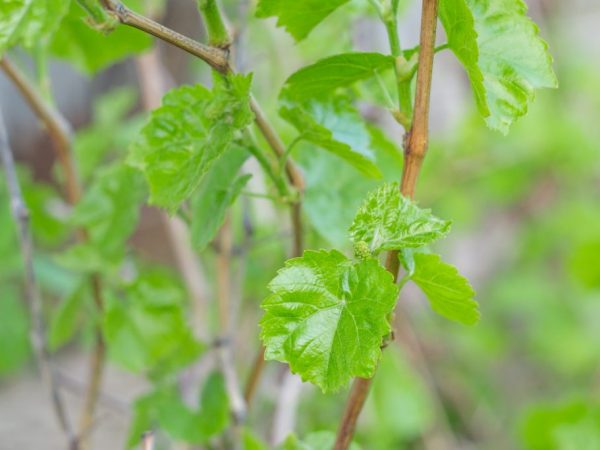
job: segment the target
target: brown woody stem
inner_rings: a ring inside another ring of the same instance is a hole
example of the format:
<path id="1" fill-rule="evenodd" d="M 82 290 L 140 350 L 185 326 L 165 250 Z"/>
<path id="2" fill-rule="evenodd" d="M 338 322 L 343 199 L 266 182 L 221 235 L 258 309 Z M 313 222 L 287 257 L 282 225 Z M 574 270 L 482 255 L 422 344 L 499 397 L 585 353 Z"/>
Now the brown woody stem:
<path id="1" fill-rule="evenodd" d="M 199 58 L 216 70 L 221 73 L 225 73 L 229 72 L 228 51 L 220 48 L 207 46 L 162 25 L 148 18 L 129 9 L 120 2 L 112 0 L 103 0 L 104 7 L 121 23 L 140 30 L 148 34 L 152 35 L 181 49 Z"/>
<path id="2" fill-rule="evenodd" d="M 410 130 L 405 136 L 404 164 L 401 181 L 401 191 L 404 196 L 413 198 L 417 179 L 428 145 L 429 119 L 429 108 L 437 22 L 438 0 L 422 0 L 422 7 L 420 42 L 420 49 L 417 76 L 417 81 L 413 120 Z M 356 378 L 353 383 L 343 416 L 339 427 L 334 450 L 346 450 L 350 446 L 358 418 L 366 400 L 372 379 Z M 392 251 L 387 254 L 386 269 L 397 279 L 399 266 L 398 255 L 396 251 Z"/>

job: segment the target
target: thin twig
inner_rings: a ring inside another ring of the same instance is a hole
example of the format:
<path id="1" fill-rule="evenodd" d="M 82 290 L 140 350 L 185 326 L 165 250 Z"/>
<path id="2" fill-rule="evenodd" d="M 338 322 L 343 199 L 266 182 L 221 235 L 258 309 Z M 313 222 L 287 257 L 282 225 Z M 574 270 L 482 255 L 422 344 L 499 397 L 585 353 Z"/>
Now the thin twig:
<path id="1" fill-rule="evenodd" d="M 232 314 L 231 299 L 231 281 L 230 276 L 232 247 L 233 249 L 233 236 L 231 226 L 231 218 L 228 214 L 217 238 L 219 242 L 219 251 L 217 255 L 217 288 L 220 334 L 219 340 L 220 344 L 217 348 L 217 353 L 225 381 L 225 385 L 229 399 L 230 409 L 234 422 L 234 447 L 239 447 L 239 427 L 245 421 L 246 409 L 244 398 L 240 390 L 237 374 L 234 365 L 232 350 L 232 343 L 234 327 L 234 323 L 231 319 Z"/>
<path id="2" fill-rule="evenodd" d="M 123 24 L 134 27 L 180 48 L 204 61 L 220 73 L 235 73 L 229 62 L 229 51 L 204 45 L 195 41 L 128 9 L 120 3 L 114 0 L 100 0 L 105 9 Z M 251 97 L 250 106 L 255 116 L 255 123 L 268 144 L 277 157 L 281 158 L 285 153 L 285 147 L 277 133 L 264 114 L 255 98 Z M 303 248 L 303 230 L 301 216 L 301 202 L 300 198 L 290 206 L 290 212 L 293 231 L 293 244 L 292 255 L 297 256 L 301 255 Z M 299 197 L 301 197 L 304 187 L 304 180 L 300 171 L 291 158 L 287 158 L 285 167 L 288 180 L 295 188 Z M 251 370 L 257 379 L 259 377 L 264 364 L 260 363 Z"/>
<path id="3" fill-rule="evenodd" d="M 18 89 L 35 114 L 46 128 L 54 145 L 57 156 L 64 172 L 66 187 L 66 197 L 70 204 L 75 204 L 81 196 L 81 191 L 80 186 L 71 154 L 71 150 L 72 132 L 69 124 L 59 112 L 49 106 L 25 77 L 5 56 L 0 61 L 0 66 L 8 77 L 15 85 Z"/>
<path id="4" fill-rule="evenodd" d="M 229 72 L 229 65 L 228 61 L 229 51 L 215 47 L 207 46 L 162 25 L 148 18 L 129 9 L 120 2 L 112 0 L 103 0 L 103 3 L 108 12 L 112 14 L 119 22 L 125 25 L 136 28 L 146 33 L 154 36 L 179 48 L 199 58 L 216 70 L 221 73 L 225 73 Z"/>
<path id="5" fill-rule="evenodd" d="M 66 190 L 66 198 L 70 205 L 74 205 L 80 200 L 82 191 L 72 155 L 72 136 L 69 125 L 60 112 L 46 102 L 22 73 L 5 57 L 0 62 L 0 66 L 15 85 L 38 118 L 42 121 L 48 131 L 65 178 Z M 105 349 L 102 334 L 98 331 L 90 366 L 90 381 L 80 418 L 79 443 L 74 445 L 84 448 L 86 444 L 85 434 L 90 430 L 102 378 L 104 363 Z M 103 305 L 101 282 L 98 275 L 92 274 L 90 278 L 95 305 L 101 312 Z M 77 235 L 78 240 L 87 241 L 87 234 L 84 230 L 80 230 Z"/>
<path id="6" fill-rule="evenodd" d="M 417 179 L 428 144 L 429 120 L 429 107 L 437 20 L 438 0 L 422 0 L 422 8 L 420 42 L 420 49 L 417 76 L 417 83 L 414 106 L 414 116 L 410 130 L 405 137 L 404 163 L 401 184 L 401 191 L 403 195 L 413 198 Z M 355 431 L 357 420 L 366 400 L 372 379 L 356 378 L 353 383 L 350 395 L 339 427 L 334 450 L 344 450 L 348 449 Z M 386 268 L 397 280 L 399 265 L 398 252 L 392 251 L 387 254 Z"/>
<path id="7" fill-rule="evenodd" d="M 76 378 L 63 371 L 57 370 L 56 373 L 57 382 L 61 388 L 73 395 L 80 396 L 86 393 L 86 385 Z M 131 416 L 131 404 L 127 401 L 107 392 L 101 392 L 99 396 L 99 403 L 103 403 L 107 407 L 123 415 L 127 416 Z"/>
<path id="8" fill-rule="evenodd" d="M 286 366 L 277 397 L 275 411 L 274 410 L 270 442 L 273 446 L 280 445 L 294 430 L 296 423 L 296 419 L 299 402 L 300 402 L 303 385 L 301 378 L 297 375 L 290 372 Z"/>
<path id="9" fill-rule="evenodd" d="M 154 433 L 151 431 L 147 431 L 142 434 L 141 441 L 141 450 L 153 450 L 154 448 Z"/>
<path id="10" fill-rule="evenodd" d="M 176 217 L 172 217 L 161 211 L 161 220 L 169 238 L 177 267 L 182 276 L 186 289 L 191 300 L 195 319 L 195 329 L 199 337 L 206 338 L 204 319 L 206 315 L 206 284 L 204 272 L 196 255 L 190 247 L 189 232 L 182 220 Z M 160 59 L 157 47 L 153 47 L 150 51 L 136 58 L 136 65 L 141 91 L 142 102 L 146 111 L 150 111 L 159 107 L 162 98 L 174 83 Z"/>
<path id="11" fill-rule="evenodd" d="M 42 315 L 43 303 L 36 280 L 33 261 L 33 245 L 30 228 L 29 213 L 23 197 L 17 176 L 13 157 L 9 143 L 3 117 L 0 110 L 0 153 L 5 172 L 10 199 L 11 209 L 18 233 L 24 267 L 25 285 L 25 291 L 32 322 L 30 337 L 40 373 L 50 395 L 55 416 L 70 445 L 74 442 L 74 435 L 59 388 L 45 337 L 46 336 L 45 327 Z"/>

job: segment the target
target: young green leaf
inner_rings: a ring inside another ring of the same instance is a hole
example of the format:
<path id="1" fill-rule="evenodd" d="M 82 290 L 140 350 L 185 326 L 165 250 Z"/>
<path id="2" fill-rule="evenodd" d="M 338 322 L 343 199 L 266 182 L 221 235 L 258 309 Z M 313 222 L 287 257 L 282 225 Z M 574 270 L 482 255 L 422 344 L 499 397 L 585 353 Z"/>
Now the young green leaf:
<path id="1" fill-rule="evenodd" d="M 291 124 L 301 133 L 300 137 L 304 140 L 331 152 L 345 160 L 366 176 L 374 178 L 381 178 L 381 173 L 374 161 L 374 156 L 369 146 L 369 136 L 363 121 L 358 113 L 352 106 L 348 100 L 342 97 L 335 97 L 325 104 L 315 100 L 298 103 L 289 101 L 284 97 L 283 105 L 279 112 L 282 117 Z"/>
<path id="2" fill-rule="evenodd" d="M 230 423 L 229 404 L 222 374 L 213 371 L 207 378 L 202 390 L 199 403 L 199 410 L 192 409 L 185 404 L 175 386 L 166 386 L 137 399 L 134 405 L 134 416 L 130 428 L 128 442 L 128 449 L 138 445 L 141 433 L 157 425 L 174 438 L 183 441 L 196 444 L 204 443 L 210 438 L 223 432 Z"/>
<path id="3" fill-rule="evenodd" d="M 243 450 L 268 450 L 268 446 L 263 442 L 248 428 L 244 428 L 242 432 L 242 438 Z"/>
<path id="4" fill-rule="evenodd" d="M 219 228 L 223 223 L 227 209 L 235 200 L 252 175 L 237 176 L 238 171 L 248 156 L 247 150 L 234 144 L 216 161 L 211 170 L 205 177 L 198 189 L 193 195 L 191 203 L 191 235 L 192 243 L 197 250 L 203 250 L 208 243 L 214 238 Z"/>
<path id="5" fill-rule="evenodd" d="M 79 174 L 84 184 L 97 172 L 98 168 L 106 162 L 122 156 L 123 152 L 137 135 L 141 127 L 142 115 L 129 116 L 137 102 L 137 93 L 130 87 L 122 87 L 111 90 L 97 99 L 93 107 L 92 121 L 89 126 L 77 130 L 73 148 Z"/>
<path id="6" fill-rule="evenodd" d="M 213 90 L 209 90 L 200 85 L 182 87 L 172 90 L 164 97 L 162 106 L 154 111 L 136 141 L 132 145 L 129 162 L 143 172 L 150 187 L 150 203 L 166 208 L 171 213 L 196 190 L 218 157 L 222 155 L 232 142 L 236 132 L 246 127 L 251 121 L 253 117 L 249 107 L 249 92 L 252 76 L 236 75 L 224 77 L 215 74 Z"/>
<path id="7" fill-rule="evenodd" d="M 58 26 L 62 18 L 66 14 L 69 4 L 69 0 L 4 0 L 0 6 L 0 56 L 8 47 L 19 44 L 29 48 L 40 42 L 46 42 Z"/>
<path id="8" fill-rule="evenodd" d="M 121 259 L 124 253 L 124 244 L 137 225 L 139 214 L 139 208 L 146 194 L 141 175 L 133 169 L 118 163 L 100 172 L 79 204 L 75 208 L 70 221 L 87 231 L 90 240 L 85 244 L 94 248 L 102 259 L 112 262 L 116 262 Z"/>
<path id="9" fill-rule="evenodd" d="M 473 16 L 468 6 L 466 0 L 441 0 L 439 11 L 440 18 L 446 32 L 449 47 L 463 65 L 469 77 L 476 103 L 481 114 L 486 118 L 490 113 L 486 99 L 483 75 L 481 70 L 478 64 L 479 60 L 479 48 L 477 40 L 478 36 L 475 27 Z"/>
<path id="10" fill-rule="evenodd" d="M 296 0 L 292 2 L 288 0 L 260 0 L 257 9 L 256 16 L 262 18 L 278 16 L 277 26 L 282 26 L 298 41 L 302 40 L 309 34 L 311 30 L 336 9 L 350 0 Z"/>
<path id="11" fill-rule="evenodd" d="M 455 267 L 442 261 L 440 255 L 432 254 L 414 253 L 415 270 L 411 278 L 427 296 L 433 310 L 446 318 L 468 325 L 472 325 L 479 321 L 480 315 L 477 302 L 473 300 L 475 293 L 467 279 L 461 275 Z"/>
<path id="12" fill-rule="evenodd" d="M 136 372 L 150 370 L 161 372 L 167 372 L 186 365 L 193 361 L 203 350 L 203 345 L 195 340 L 191 330 L 186 321 L 187 316 L 184 303 L 185 295 L 177 280 L 158 272 L 147 272 L 123 291 L 124 297 L 108 296 L 102 324 L 110 358 L 127 369 Z"/>
<path id="13" fill-rule="evenodd" d="M 337 250 L 327 251 L 306 251 L 302 257 L 290 259 L 268 286 L 272 293 L 260 306 L 267 312 L 261 321 L 261 337 L 266 348 L 265 358 L 288 362 L 292 371 L 299 374 L 303 379 L 319 386 L 324 392 L 335 391 L 347 384 L 353 376 L 372 377 L 381 353 L 382 338 L 391 331 L 388 316 L 395 304 L 398 290 L 390 274 L 374 259 L 352 262 Z"/>
<path id="14" fill-rule="evenodd" d="M 358 211 L 350 228 L 350 234 L 353 242 L 365 241 L 374 253 L 386 250 L 397 250 L 407 247 L 421 247 L 447 235 L 450 229 L 451 222 L 440 219 L 432 215 L 430 210 L 420 208 L 410 200 L 400 194 L 398 183 L 386 183 L 377 190 L 370 193 Z"/>
<path id="15" fill-rule="evenodd" d="M 527 6 L 522 0 L 481 1 L 475 0 L 442 0 L 440 6 L 440 16 L 448 37 L 450 47 L 464 65 L 469 75 L 480 112 L 484 116 L 489 127 L 506 133 L 513 122 L 527 112 L 528 104 L 534 99 L 534 89 L 557 86 L 557 81 L 552 68 L 552 59 L 547 49 L 547 45 L 538 35 L 538 27 L 526 16 Z"/>
<path id="16" fill-rule="evenodd" d="M 337 88 L 347 86 L 357 81 L 373 77 L 376 72 L 394 68 L 394 57 L 377 53 L 364 53 L 354 52 L 336 55 L 322 59 L 311 65 L 304 67 L 293 74 L 287 79 L 285 84 L 289 95 L 294 98 L 313 97 L 330 93 Z"/>
<path id="17" fill-rule="evenodd" d="M 31 352 L 29 336 L 29 316 L 21 295 L 19 291 L 5 281 L 3 281 L 2 293 L 0 304 L 0 342 L 4 343 L 2 351 L 0 351 L 0 375 L 13 372 L 22 367 L 27 361 Z"/>
<path id="18" fill-rule="evenodd" d="M 317 431 L 309 434 L 301 441 L 293 434 L 289 435 L 278 449 L 279 450 L 321 450 L 333 448 L 336 438 L 335 432 L 327 431 Z M 351 443 L 349 450 L 360 450 L 360 447 L 355 443 Z"/>
<path id="19" fill-rule="evenodd" d="M 49 333 L 48 343 L 51 350 L 55 350 L 68 341 L 76 332 L 79 319 L 81 319 L 88 293 L 87 288 L 88 284 L 86 283 L 79 286 L 64 299 L 53 313 L 51 319 Z"/>
<path id="20" fill-rule="evenodd" d="M 49 51 L 56 57 L 67 60 L 84 73 L 91 75 L 133 54 L 141 53 L 152 45 L 152 40 L 150 36 L 132 28 L 120 26 L 107 35 L 93 29 L 86 23 L 87 13 L 73 0 L 67 15 L 61 22 L 50 43 Z"/>
<path id="21" fill-rule="evenodd" d="M 204 384 L 200 397 L 200 405 L 198 429 L 202 434 L 203 441 L 212 436 L 217 435 L 227 428 L 230 422 L 229 403 L 223 375 L 219 372 L 214 372 L 209 375 Z"/>
<path id="22" fill-rule="evenodd" d="M 356 210 L 360 207 L 362 200 L 371 190 L 376 189 L 379 183 L 373 179 L 362 176 L 348 164 L 342 162 L 333 154 L 321 151 L 317 148 L 303 149 L 298 159 L 304 170 L 306 186 L 303 199 L 303 205 L 307 218 L 318 233 L 335 247 L 347 246 L 348 234 L 348 229 L 353 221 Z M 397 179 L 402 169 L 402 153 L 380 130 L 373 127 L 368 127 L 369 137 L 369 146 L 374 152 L 377 165 L 383 174 L 386 180 L 392 181 Z"/>

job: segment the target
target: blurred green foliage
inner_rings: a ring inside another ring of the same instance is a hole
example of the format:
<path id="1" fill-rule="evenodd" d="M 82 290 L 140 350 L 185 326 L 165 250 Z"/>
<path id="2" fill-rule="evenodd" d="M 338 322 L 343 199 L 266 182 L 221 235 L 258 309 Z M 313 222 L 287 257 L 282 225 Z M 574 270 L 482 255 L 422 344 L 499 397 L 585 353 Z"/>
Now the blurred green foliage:
<path id="1" fill-rule="evenodd" d="M 450 262 L 470 270 L 483 318 L 475 328 L 463 328 L 432 315 L 424 297 L 411 298 L 405 306 L 430 370 L 424 372 L 402 345 L 391 344 L 384 354 L 355 440 L 366 450 L 422 448 L 428 439 L 449 434 L 465 445 L 482 450 L 592 450 L 600 448 L 600 386 L 597 379 L 600 356 L 600 132 L 600 83 L 598 62 L 563 38 L 559 24 L 549 23 L 548 33 L 555 53 L 560 90 L 541 94 L 506 138 L 485 128 L 473 101 L 451 129 L 434 133 L 418 189 L 419 203 L 452 220 L 456 238 L 444 244 L 448 250 L 468 246 L 469 254 L 451 253 Z M 203 443 L 228 425 L 223 379 L 215 374 L 208 378 L 202 394 L 193 408 L 182 400 L 172 374 L 201 355 L 204 345 L 193 338 L 188 324 L 189 306 L 179 278 L 166 269 L 143 260 L 136 250 L 125 249 L 125 243 L 136 222 L 139 203 L 135 180 L 125 173 L 115 196 L 105 195 L 101 171 L 124 156 L 124 150 L 140 126 L 140 117 L 131 114 L 137 99 L 131 89 L 115 91 L 96 101 L 92 125 L 77 132 L 75 147 L 78 165 L 91 199 L 70 216 L 54 186 L 33 180 L 26 169 L 20 171 L 38 251 L 35 264 L 47 303 L 50 341 L 53 351 L 77 339 L 100 318 L 93 315 L 82 260 L 94 268 L 106 266 L 98 251 L 78 256 L 68 270 L 56 263 L 55 253 L 68 245 L 67 235 L 74 222 L 92 227 L 97 213 L 112 217 L 111 200 L 132 200 L 126 216 L 119 219 L 125 231 L 115 242 L 104 242 L 99 228 L 96 250 L 110 250 L 116 268 L 105 274 L 110 280 L 107 313 L 102 321 L 109 343 L 112 361 L 157 382 L 154 390 L 136 400 L 129 444 L 136 445 L 139 432 L 156 423 L 172 438 Z M 305 214 L 311 226 L 307 236 L 311 248 L 347 245 L 347 230 L 362 200 L 379 182 L 364 176 L 351 164 L 303 141 L 293 152 L 306 172 Z M 313 30 L 312 38 L 293 46 L 291 37 L 251 19 L 248 31 L 255 45 L 250 51 L 257 64 L 254 84 L 274 114 L 277 92 L 271 86 L 282 86 L 294 67 L 352 48 L 352 25 L 359 14 L 369 21 L 369 10 L 359 2 L 349 2 Z M 258 322 L 257 304 L 266 294 L 266 286 L 285 258 L 288 235 L 278 225 L 285 213 L 280 206 L 266 214 L 264 205 L 243 191 L 231 210 L 237 242 L 251 234 L 249 247 L 238 250 L 244 255 L 242 321 Z M 29 360 L 27 305 L 23 302 L 20 259 L 3 176 L 0 179 L 0 343 L 0 374 L 17 373 Z M 151 40 L 125 27 L 106 41 L 84 25 L 74 5 L 50 44 L 51 52 L 90 74 L 125 56 L 147 48 Z M 319 439 L 329 442 L 332 433 L 310 435 L 313 430 L 335 430 L 345 396 L 326 396 L 309 386 L 300 401 L 297 436 L 288 439 L 282 449 L 309 449 Z M 375 157 L 375 164 L 386 181 L 396 181 L 402 165 L 398 126 L 384 133 L 370 124 L 357 130 L 351 119 L 337 124 L 345 138 L 358 139 Z M 348 94 L 370 91 L 369 104 L 386 105 L 385 92 L 372 79 L 349 89 Z M 263 434 L 274 399 L 266 398 L 256 405 L 255 428 Z M 245 434 L 246 450 L 268 448 L 249 431 Z M 202 254 L 208 279 L 214 279 L 214 253 Z M 287 143 L 299 132 L 279 119 Z M 244 341 L 257 342 L 257 328 L 244 329 Z M 199 232 L 194 237 L 202 248 L 208 239 Z M 391 81 L 383 74 L 382 85 L 390 89 Z M 236 2 L 227 0 L 225 7 L 233 12 Z M 436 73 L 435 83 L 443 83 L 442 73 Z M 272 54 L 281 62 L 277 65 L 269 63 Z"/>

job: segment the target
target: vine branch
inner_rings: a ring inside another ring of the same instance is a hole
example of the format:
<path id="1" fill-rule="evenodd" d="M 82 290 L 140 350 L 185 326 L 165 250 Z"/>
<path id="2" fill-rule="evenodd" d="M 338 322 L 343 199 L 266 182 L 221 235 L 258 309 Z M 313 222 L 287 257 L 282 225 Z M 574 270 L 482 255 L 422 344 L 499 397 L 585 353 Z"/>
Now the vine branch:
<path id="1" fill-rule="evenodd" d="M 66 191 L 65 195 L 69 205 L 74 205 L 80 200 L 82 193 L 81 187 L 72 155 L 72 135 L 70 127 L 60 112 L 49 105 L 39 94 L 27 79 L 5 56 L 0 61 L 0 66 L 9 78 L 15 85 L 32 110 L 47 129 L 51 139 L 65 179 Z M 105 355 L 105 346 L 102 335 L 99 330 L 96 334 L 96 341 L 90 364 L 90 381 L 88 385 L 80 418 L 78 435 L 73 442 L 72 448 L 86 447 L 88 432 L 92 424 L 95 409 L 98 399 L 103 372 Z M 98 310 L 102 310 L 103 302 L 101 281 L 97 274 L 92 274 L 90 278 L 94 302 Z M 77 236 L 78 240 L 84 242 L 88 239 L 85 230 L 80 230 Z"/>
<path id="2" fill-rule="evenodd" d="M 17 88 L 35 114 L 46 128 L 54 145 L 57 157 L 62 167 L 64 173 L 66 186 L 66 197 L 70 204 L 75 204 L 81 196 L 81 191 L 76 171 L 71 154 L 71 150 L 72 132 L 69 124 L 60 113 L 55 110 L 48 105 L 22 73 L 5 57 L 0 60 L 0 66 L 7 76 Z"/>
<path id="3" fill-rule="evenodd" d="M 67 437 L 70 446 L 74 445 L 74 435 L 59 388 L 56 375 L 46 343 L 44 322 L 42 317 L 43 303 L 37 283 L 33 262 L 33 244 L 31 234 L 29 212 L 23 197 L 16 172 L 14 161 L 2 113 L 0 110 L 0 158 L 4 167 L 10 200 L 12 214 L 17 229 L 24 267 L 25 291 L 32 322 L 32 327 L 30 339 L 32 344 L 41 376 L 49 391 L 54 412 L 60 426 Z"/>
<path id="4" fill-rule="evenodd" d="M 404 163 L 401 181 L 401 194 L 413 199 L 417 179 L 428 145 L 430 96 L 438 10 L 438 0 L 423 0 L 420 35 L 420 48 L 417 75 L 417 83 L 414 106 L 414 115 L 410 129 L 404 138 Z M 367 398 L 372 379 L 355 378 L 337 434 L 334 450 L 347 450 L 352 440 L 358 418 Z M 387 253 L 386 268 L 397 280 L 399 265 L 398 252 L 391 251 Z"/>
<path id="5" fill-rule="evenodd" d="M 108 12 L 122 24 L 138 29 L 146 33 L 154 36 L 183 50 L 201 59 L 214 69 L 221 73 L 228 73 L 230 70 L 228 59 L 229 54 L 228 50 L 210 46 L 200 43 L 129 9 L 120 2 L 112 0 L 102 0 L 102 4 Z"/>

